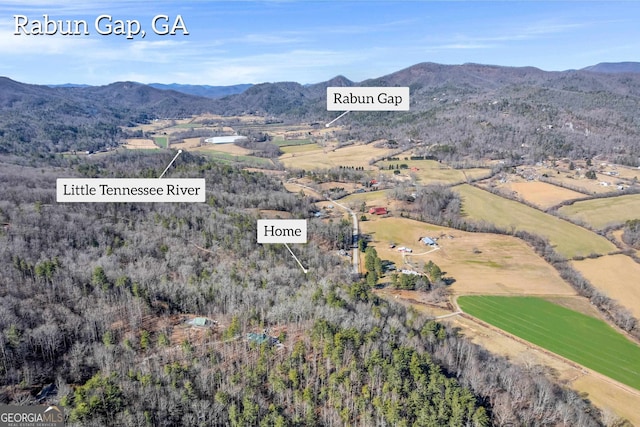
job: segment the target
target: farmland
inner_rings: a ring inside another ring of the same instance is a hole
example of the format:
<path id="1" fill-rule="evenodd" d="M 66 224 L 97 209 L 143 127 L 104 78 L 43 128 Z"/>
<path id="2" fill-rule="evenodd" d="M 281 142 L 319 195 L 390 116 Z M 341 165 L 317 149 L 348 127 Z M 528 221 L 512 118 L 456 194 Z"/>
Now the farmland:
<path id="1" fill-rule="evenodd" d="M 602 321 L 534 297 L 466 296 L 458 297 L 458 303 L 463 311 L 506 331 L 630 386 L 640 390 L 640 347 Z"/>
<path id="2" fill-rule="evenodd" d="M 164 136 L 160 137 L 154 137 L 154 141 L 156 144 L 162 148 L 168 148 L 168 137 Z"/>
<path id="3" fill-rule="evenodd" d="M 490 169 L 480 168 L 456 169 L 433 160 L 408 160 L 388 161 L 386 160 L 375 163 L 381 170 L 381 171 L 390 176 L 394 174 L 394 169 L 389 169 L 404 165 L 407 167 L 403 169 L 398 169 L 401 175 L 407 175 L 415 177 L 419 183 L 423 184 L 448 183 L 455 183 L 464 182 L 468 179 L 476 179 L 484 177 L 490 174 Z"/>
<path id="4" fill-rule="evenodd" d="M 583 228 L 570 223 L 517 202 L 509 200 L 466 184 L 454 188 L 463 198 L 463 212 L 471 219 L 478 221 L 485 221 L 503 229 L 509 229 L 522 230 L 541 235 L 549 240 L 558 252 L 565 257 L 570 258 L 594 254 L 606 254 L 617 249 L 614 245 L 603 237 Z"/>
<path id="5" fill-rule="evenodd" d="M 363 167 L 369 170 L 375 169 L 369 163 L 372 158 L 377 158 L 387 156 L 391 153 L 390 149 L 378 148 L 368 145 L 351 145 L 345 147 L 334 149 L 323 148 L 318 147 L 316 150 L 299 153 L 286 153 L 279 158 L 281 162 L 288 168 L 304 169 L 309 170 L 323 168 L 330 168 L 342 166 L 353 167 Z M 309 147 L 303 145 L 304 148 Z"/>
<path id="6" fill-rule="evenodd" d="M 586 259 L 579 261 L 571 261 L 572 265 L 576 269 L 597 288 L 610 297 L 614 299 L 631 311 L 636 318 L 640 318 L 640 265 L 627 256 L 622 254 L 601 257 L 594 259 Z"/>
<path id="7" fill-rule="evenodd" d="M 158 149 L 158 147 L 153 140 L 149 139 L 137 138 L 133 138 L 131 139 L 127 139 L 124 147 L 128 149 L 134 149 L 138 150 L 143 149 Z"/>
<path id="8" fill-rule="evenodd" d="M 556 271 L 541 258 L 525 243 L 517 238 L 486 233 L 471 233 L 433 225 L 405 218 L 376 218 L 360 223 L 362 231 L 371 235 L 373 240 L 370 244 L 375 247 L 380 257 L 395 262 L 398 267 L 403 266 L 403 257 L 397 250 L 389 247 L 390 242 L 414 249 L 414 254 L 404 256 L 418 271 L 422 268 L 423 264 L 431 260 L 441 267 L 446 274 L 457 280 L 450 288 L 458 294 L 470 294 L 487 293 L 496 294 L 575 295 L 575 291 L 561 279 Z M 431 250 L 417 241 L 422 236 L 437 237 L 440 249 L 425 255 L 418 255 Z"/>
<path id="9" fill-rule="evenodd" d="M 537 181 L 521 181 L 519 182 L 510 182 L 504 185 L 504 188 L 514 192 L 514 196 L 532 204 L 542 209 L 546 209 L 567 200 L 575 199 L 585 197 L 584 194 L 548 183 Z"/>
<path id="10" fill-rule="evenodd" d="M 608 226 L 613 226 L 622 224 L 628 220 L 635 219 L 640 217 L 640 194 L 632 194 L 609 198 L 595 199 L 577 202 L 567 206 L 563 206 L 559 211 L 562 214 L 574 219 L 582 221 L 597 229 L 602 229 Z"/>

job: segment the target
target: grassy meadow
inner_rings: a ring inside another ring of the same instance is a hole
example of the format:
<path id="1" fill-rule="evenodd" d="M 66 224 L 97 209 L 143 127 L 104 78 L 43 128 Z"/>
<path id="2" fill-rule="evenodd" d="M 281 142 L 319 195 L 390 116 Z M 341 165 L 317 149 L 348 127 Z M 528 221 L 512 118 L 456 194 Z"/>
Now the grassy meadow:
<path id="1" fill-rule="evenodd" d="M 617 225 L 622 224 L 628 220 L 640 218 L 640 194 L 630 194 L 616 197 L 595 199 L 577 202 L 559 209 L 560 213 L 569 217 L 577 219 L 584 222 L 597 229 L 602 229 L 610 225 Z"/>
<path id="2" fill-rule="evenodd" d="M 453 188 L 461 195 L 463 202 L 463 211 L 470 219 L 487 222 L 504 229 L 512 229 L 521 230 L 540 235 L 548 239 L 555 248 L 557 252 L 567 258 L 572 258 L 578 256 L 587 256 L 591 254 L 605 254 L 618 250 L 613 244 L 603 237 L 583 228 L 525 205 L 493 194 L 469 185 L 465 184 Z"/>
<path id="3" fill-rule="evenodd" d="M 640 390 L 640 347 L 615 330 L 603 321 L 568 309 L 541 299 L 533 297 L 461 296 L 457 301 L 463 311 L 523 339 L 576 362 L 618 381 Z"/>

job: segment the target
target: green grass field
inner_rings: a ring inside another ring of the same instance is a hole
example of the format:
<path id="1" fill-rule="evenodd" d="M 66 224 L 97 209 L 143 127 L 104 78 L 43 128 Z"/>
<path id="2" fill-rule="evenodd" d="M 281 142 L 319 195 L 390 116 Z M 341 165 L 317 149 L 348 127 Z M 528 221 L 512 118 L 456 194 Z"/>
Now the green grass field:
<path id="1" fill-rule="evenodd" d="M 633 219 L 640 218 L 640 194 L 633 194 L 616 197 L 596 199 L 582 201 L 560 208 L 559 212 L 572 218 L 578 219 L 587 223 L 597 229 L 602 229 L 609 225 L 623 224 L 625 221 Z"/>
<path id="2" fill-rule="evenodd" d="M 162 148 L 167 148 L 168 140 L 168 138 L 166 137 L 155 137 L 153 138 L 155 143 Z"/>
<path id="3" fill-rule="evenodd" d="M 314 143 L 310 143 L 308 144 L 288 145 L 284 146 L 280 146 L 281 151 L 288 154 L 293 153 L 303 153 L 321 150 L 321 147 Z"/>
<path id="4" fill-rule="evenodd" d="M 308 139 L 291 140 L 273 139 L 272 143 L 280 147 L 290 146 L 305 145 L 312 144 L 312 141 Z"/>
<path id="5" fill-rule="evenodd" d="M 603 321 L 571 310 L 536 297 L 468 296 L 460 296 L 457 301 L 463 311 L 530 342 L 567 358 L 625 384 L 640 390 L 640 347 L 615 330 Z"/>
<path id="6" fill-rule="evenodd" d="M 522 230 L 543 236 L 548 239 L 555 248 L 557 252 L 567 258 L 572 258 L 576 256 L 587 256 L 591 254 L 607 254 L 618 249 L 613 244 L 603 237 L 583 228 L 515 201 L 509 200 L 469 185 L 465 184 L 453 188 L 463 197 L 463 213 L 472 219 L 485 221 L 491 223 L 500 228 Z"/>

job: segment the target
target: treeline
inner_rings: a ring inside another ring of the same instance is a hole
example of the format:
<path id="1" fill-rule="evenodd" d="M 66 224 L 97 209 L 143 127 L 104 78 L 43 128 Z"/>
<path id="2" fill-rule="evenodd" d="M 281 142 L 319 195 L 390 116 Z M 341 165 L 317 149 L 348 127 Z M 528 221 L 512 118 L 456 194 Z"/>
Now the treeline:
<path id="1" fill-rule="evenodd" d="M 640 219 L 634 219 L 626 222 L 623 228 L 622 240 L 627 244 L 632 247 L 636 249 L 640 249 Z"/>
<path id="2" fill-rule="evenodd" d="M 311 272 L 304 274 L 283 245 L 257 245 L 255 208 L 290 210 L 297 218 L 309 217 L 309 203 L 286 192 L 278 182 L 269 177 L 182 154 L 171 177 L 206 177 L 208 202 L 199 204 L 56 204 L 55 179 L 61 176 L 81 176 L 80 171 L 91 170 L 101 176 L 158 176 L 172 157 L 170 152 L 147 155 L 118 154 L 94 161 L 60 163 L 56 169 L 43 164 L 33 167 L 4 163 L 0 171 L 0 237 L 0 399 L 3 403 L 32 402 L 44 384 L 56 384 L 57 394 L 46 401 L 63 406 L 69 426 L 186 425 L 421 425 L 600 425 L 598 411 L 576 394 L 551 383 L 536 371 L 518 367 L 477 347 L 456 332 L 376 297 L 362 281 L 352 279 L 349 264 L 320 247 L 348 226 L 344 223 L 323 235 L 323 222 L 310 222 L 310 242 L 294 250 Z M 245 333 L 273 330 L 285 345 L 281 349 L 247 342 Z M 218 321 L 219 326 L 199 331 L 185 326 L 181 318 L 198 315 Z"/>

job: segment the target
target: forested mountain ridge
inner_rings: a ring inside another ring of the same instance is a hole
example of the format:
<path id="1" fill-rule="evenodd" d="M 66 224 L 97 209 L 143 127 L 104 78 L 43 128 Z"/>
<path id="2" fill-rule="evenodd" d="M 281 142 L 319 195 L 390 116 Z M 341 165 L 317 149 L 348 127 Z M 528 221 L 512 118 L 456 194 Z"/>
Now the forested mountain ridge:
<path id="1" fill-rule="evenodd" d="M 192 95 L 205 97 L 214 99 L 243 92 L 252 86 L 252 84 L 241 84 L 226 86 L 197 85 L 173 84 L 168 84 L 152 83 L 148 86 L 163 90 L 171 90 Z"/>
<path id="2" fill-rule="evenodd" d="M 623 62 L 613 63 L 603 62 L 595 65 L 582 68 L 582 70 L 594 72 L 605 73 L 640 73 L 640 62 Z"/>
<path id="3" fill-rule="evenodd" d="M 307 86 L 292 82 L 268 83 L 254 85 L 241 93 L 217 99 L 203 98 L 128 82 L 123 82 L 97 87 L 47 87 L 21 84 L 5 78 L 0 81 L 0 153 L 52 153 L 71 150 L 97 149 L 117 145 L 122 139 L 120 127 L 157 118 L 176 118 L 206 112 L 224 115 L 258 114 L 291 122 L 332 120 L 337 114 L 326 111 L 326 86 L 409 86 L 411 93 L 411 110 L 407 112 L 359 112 L 350 114 L 341 119 L 345 137 L 367 141 L 384 138 L 406 143 L 421 143 L 426 153 L 441 158 L 498 158 L 519 161 L 536 161 L 550 156 L 580 158 L 604 155 L 612 161 L 636 166 L 640 164 L 640 125 L 635 114 L 640 107 L 640 73 L 602 73 L 580 70 L 548 72 L 532 67 L 506 67 L 474 64 L 452 65 L 421 63 L 388 75 L 356 83 L 340 76 L 326 82 Z"/>
<path id="4" fill-rule="evenodd" d="M 285 210 L 297 218 L 308 218 L 313 208 L 306 199 L 285 191 L 281 183 L 267 176 L 211 162 L 184 152 L 170 176 L 206 178 L 207 203 L 175 204 L 55 204 L 55 179 L 62 176 L 158 176 L 173 156 L 169 151 L 152 154 L 127 152 L 94 159 L 58 160 L 55 169 L 42 162 L 36 168 L 2 163 L 0 197 L 0 399 L 4 402 L 32 403 L 43 386 L 54 382 L 58 393 L 46 399 L 63 407 L 70 425 L 94 426 L 305 425 L 560 425 L 601 426 L 599 412 L 573 392 L 548 381 L 538 367 L 522 368 L 491 355 L 442 325 L 376 297 L 365 282 L 351 277 L 349 267 L 324 247 L 329 242 L 351 245 L 350 224 L 309 219 L 310 244 L 296 246 L 296 252 L 311 270 L 305 276 L 282 245 L 257 245 L 255 209 Z M 251 343 L 246 333 L 265 331 L 280 338 L 283 348 Z M 218 323 L 206 328 L 190 327 L 184 320 L 202 315 Z"/>
<path id="5" fill-rule="evenodd" d="M 114 83 L 106 86 L 70 87 L 53 87 L 23 84 L 7 78 L 0 78 L 0 153 L 25 154 L 53 153 L 74 150 L 87 150 L 94 151 L 118 145 L 122 140 L 121 127 L 136 123 L 144 123 L 158 117 L 184 117 L 210 110 L 210 99 L 192 96 L 172 91 L 156 89 L 145 85 L 129 82 Z"/>

